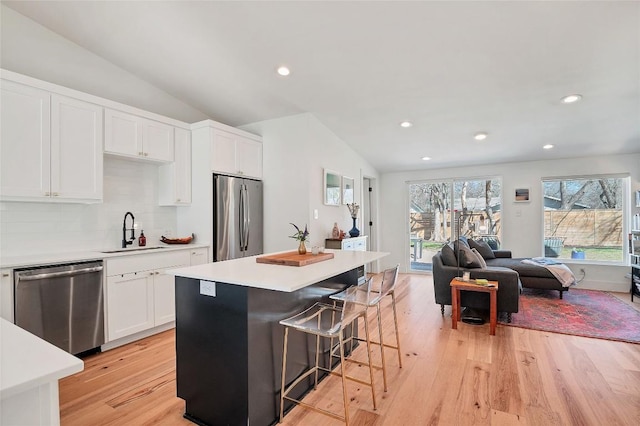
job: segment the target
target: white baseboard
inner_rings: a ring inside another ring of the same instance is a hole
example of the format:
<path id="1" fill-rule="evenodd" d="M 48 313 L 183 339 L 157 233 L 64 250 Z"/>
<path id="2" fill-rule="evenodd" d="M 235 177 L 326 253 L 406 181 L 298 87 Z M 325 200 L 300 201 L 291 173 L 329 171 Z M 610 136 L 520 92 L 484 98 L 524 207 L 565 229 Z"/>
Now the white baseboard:
<path id="1" fill-rule="evenodd" d="M 630 281 L 624 282 L 601 281 L 589 280 L 585 280 L 581 282 L 575 286 L 571 287 L 569 291 L 573 288 L 593 290 L 607 291 L 618 292 L 629 292 L 630 288 Z"/>
<path id="2" fill-rule="evenodd" d="M 136 333 L 113 341 L 108 342 L 101 346 L 101 350 L 104 351 L 110 350 L 119 347 L 156 334 L 166 331 L 170 329 L 175 328 L 175 321 L 173 321 L 168 323 L 146 330 Z"/>

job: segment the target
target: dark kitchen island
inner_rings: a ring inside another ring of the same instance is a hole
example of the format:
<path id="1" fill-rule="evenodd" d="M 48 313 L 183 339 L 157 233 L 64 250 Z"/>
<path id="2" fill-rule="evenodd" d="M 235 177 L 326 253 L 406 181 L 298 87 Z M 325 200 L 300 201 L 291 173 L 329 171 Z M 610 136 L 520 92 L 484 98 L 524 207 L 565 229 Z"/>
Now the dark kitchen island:
<path id="1" fill-rule="evenodd" d="M 283 328 L 279 325 L 279 321 L 303 310 L 318 301 L 329 301 L 328 296 L 356 283 L 363 274 L 363 265 L 384 257 L 388 253 L 335 250 L 333 259 L 301 267 L 261 264 L 251 257 L 176 269 L 168 272 L 175 275 L 176 305 L 176 360 L 177 395 L 186 401 L 185 417 L 199 424 L 210 425 L 267 426 L 278 421 L 283 338 Z M 295 332 L 290 338 L 286 383 L 290 383 L 310 365 L 314 362 L 316 340 Z M 307 391 L 301 387 L 300 395 Z"/>

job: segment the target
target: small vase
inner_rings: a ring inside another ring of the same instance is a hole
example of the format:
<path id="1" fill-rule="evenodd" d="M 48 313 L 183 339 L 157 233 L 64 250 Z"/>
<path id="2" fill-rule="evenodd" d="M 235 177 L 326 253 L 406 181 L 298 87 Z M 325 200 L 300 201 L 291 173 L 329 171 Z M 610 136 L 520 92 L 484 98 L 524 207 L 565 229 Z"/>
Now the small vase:
<path id="1" fill-rule="evenodd" d="M 298 248 L 298 252 L 301 256 L 302 255 L 306 254 L 307 250 L 306 249 L 305 242 L 301 240 Z"/>
<path id="2" fill-rule="evenodd" d="M 353 220 L 353 227 L 349 232 L 350 236 L 353 237 L 358 237 L 360 232 L 356 227 L 356 218 L 352 218 Z"/>

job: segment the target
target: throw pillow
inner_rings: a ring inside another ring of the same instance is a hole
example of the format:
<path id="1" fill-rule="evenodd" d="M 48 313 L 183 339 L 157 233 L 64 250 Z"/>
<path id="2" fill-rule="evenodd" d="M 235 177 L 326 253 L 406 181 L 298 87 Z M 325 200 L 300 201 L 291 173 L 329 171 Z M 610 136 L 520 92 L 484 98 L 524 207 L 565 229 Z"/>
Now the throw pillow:
<path id="1" fill-rule="evenodd" d="M 484 258 L 483 258 L 481 254 L 476 248 L 471 248 L 472 252 L 475 254 L 478 261 L 480 265 L 480 268 L 485 269 L 487 268 L 487 265 Z"/>
<path id="2" fill-rule="evenodd" d="M 457 266 L 456 256 L 454 251 L 451 245 L 449 244 L 445 244 L 441 249 L 441 255 L 442 261 L 445 266 Z"/>
<path id="3" fill-rule="evenodd" d="M 474 249 L 475 248 L 480 254 L 484 259 L 495 259 L 496 257 L 488 243 L 484 241 L 468 240 L 470 248 Z"/>
<path id="4" fill-rule="evenodd" d="M 459 254 L 459 262 L 461 267 L 466 268 L 480 268 L 480 264 L 476 256 L 471 249 L 467 247 L 463 244 L 460 244 L 459 251 L 458 256 Z"/>

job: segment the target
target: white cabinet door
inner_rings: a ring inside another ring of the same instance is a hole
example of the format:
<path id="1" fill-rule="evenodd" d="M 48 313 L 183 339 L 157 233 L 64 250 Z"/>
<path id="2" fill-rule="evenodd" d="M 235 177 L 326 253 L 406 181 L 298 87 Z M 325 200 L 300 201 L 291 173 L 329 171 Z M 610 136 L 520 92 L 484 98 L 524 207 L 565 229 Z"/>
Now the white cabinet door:
<path id="1" fill-rule="evenodd" d="M 174 127 L 170 125 L 116 110 L 105 109 L 105 142 L 104 153 L 140 158 L 165 162 L 171 162 L 174 158 Z"/>
<path id="2" fill-rule="evenodd" d="M 1 85 L 0 164 L 0 193 L 3 198 L 39 198 L 48 197 L 50 192 L 50 96 L 49 92 L 2 80 Z"/>
<path id="3" fill-rule="evenodd" d="M 260 142 L 247 138 L 243 136 L 215 129 L 213 133 L 211 166 L 213 171 L 262 179 L 262 145 Z"/>
<path id="4" fill-rule="evenodd" d="M 105 128 L 104 132 L 105 138 L 105 152 L 107 153 L 137 157 L 143 155 L 142 141 L 143 135 L 143 118 L 115 110 L 105 109 Z"/>
<path id="5" fill-rule="evenodd" d="M 154 325 L 157 326 L 175 320 L 175 277 L 171 275 L 167 275 L 163 270 L 153 271 L 154 275 Z"/>
<path id="6" fill-rule="evenodd" d="M 187 205 L 191 203 L 191 187 L 192 183 L 191 164 L 191 132 L 185 129 L 175 128 L 175 135 L 174 162 L 169 164 L 160 166 L 159 171 L 159 204 L 163 206 L 166 205 Z"/>
<path id="7" fill-rule="evenodd" d="M 101 200 L 103 187 L 103 144 L 102 107 L 82 101 L 57 95 L 52 95 L 51 100 L 51 196 L 67 199 L 88 200 Z"/>
<path id="8" fill-rule="evenodd" d="M 211 153 L 212 157 L 211 160 L 212 171 L 231 174 L 238 174 L 235 162 L 235 143 L 234 136 L 230 133 L 215 129 L 213 133 L 213 137 Z"/>
<path id="9" fill-rule="evenodd" d="M 143 145 L 144 157 L 150 159 L 167 162 L 170 162 L 174 160 L 174 127 L 166 124 L 150 120 L 144 120 L 143 127 Z"/>
<path id="10" fill-rule="evenodd" d="M 151 271 L 132 273 L 107 277 L 107 310 L 108 342 L 154 327 L 154 293 L 153 275 Z"/>
<path id="11" fill-rule="evenodd" d="M 14 321 L 14 311 L 13 307 L 14 303 L 13 280 L 13 269 L 2 269 L 0 272 L 0 316 L 6 320 L 13 323 Z"/>
<path id="12" fill-rule="evenodd" d="M 208 263 L 208 249 L 206 248 L 200 248 L 192 250 L 191 249 L 190 256 L 190 260 L 191 260 L 190 264 L 191 266 Z"/>
<path id="13" fill-rule="evenodd" d="M 262 143 L 246 138 L 238 137 L 236 140 L 236 161 L 238 172 L 244 176 L 261 179 L 263 171 L 262 166 Z"/>

